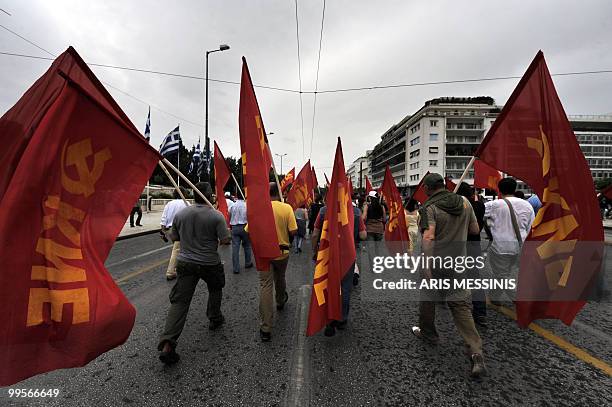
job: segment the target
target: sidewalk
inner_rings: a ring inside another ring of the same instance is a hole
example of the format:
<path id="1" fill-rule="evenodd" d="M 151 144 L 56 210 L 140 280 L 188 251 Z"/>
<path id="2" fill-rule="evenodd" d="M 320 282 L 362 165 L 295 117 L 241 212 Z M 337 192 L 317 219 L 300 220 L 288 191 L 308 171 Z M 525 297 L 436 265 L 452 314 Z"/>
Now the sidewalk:
<path id="1" fill-rule="evenodd" d="M 143 211 L 141 222 L 142 226 L 138 226 L 130 227 L 129 217 L 127 218 L 125 223 L 118 237 L 124 238 L 133 235 L 137 235 L 149 233 L 160 230 L 160 223 L 162 212 L 162 210 L 154 210 L 150 212 Z M 134 221 L 136 222 L 137 215 L 134 215 Z"/>

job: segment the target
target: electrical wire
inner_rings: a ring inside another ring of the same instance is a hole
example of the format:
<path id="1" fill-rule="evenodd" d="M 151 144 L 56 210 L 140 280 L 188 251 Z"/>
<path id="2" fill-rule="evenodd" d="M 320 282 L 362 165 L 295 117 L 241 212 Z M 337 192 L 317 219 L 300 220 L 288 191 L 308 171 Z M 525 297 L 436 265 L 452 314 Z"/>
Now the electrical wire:
<path id="1" fill-rule="evenodd" d="M 326 0 L 323 0 L 323 6 L 321 23 L 320 36 L 317 65 L 315 85 L 313 107 L 313 115 L 311 133 L 310 149 L 309 158 L 311 158 L 312 154 L 313 141 L 314 137 L 315 126 L 316 110 L 317 99 L 318 83 L 320 67 L 321 54 L 324 23 L 325 18 Z"/>

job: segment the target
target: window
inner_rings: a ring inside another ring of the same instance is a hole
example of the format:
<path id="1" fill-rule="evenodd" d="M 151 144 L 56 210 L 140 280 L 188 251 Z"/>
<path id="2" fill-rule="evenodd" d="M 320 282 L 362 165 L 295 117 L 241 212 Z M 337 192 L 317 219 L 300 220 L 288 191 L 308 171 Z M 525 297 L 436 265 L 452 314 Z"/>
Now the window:
<path id="1" fill-rule="evenodd" d="M 418 157 L 420 154 L 420 150 L 418 149 L 410 153 L 410 158 Z"/>
<path id="2" fill-rule="evenodd" d="M 417 163 L 412 163 L 410 164 L 410 168 L 411 170 L 418 169 L 419 167 L 419 162 L 415 162 Z"/>
<path id="3" fill-rule="evenodd" d="M 410 181 L 418 181 L 419 179 L 419 175 L 411 175 L 410 177 Z"/>
<path id="4" fill-rule="evenodd" d="M 438 147 L 429 147 L 429 153 L 432 154 L 437 154 L 439 149 Z"/>
<path id="5" fill-rule="evenodd" d="M 438 134 L 436 133 L 431 133 L 429 139 L 431 141 L 437 141 L 438 139 Z"/>
<path id="6" fill-rule="evenodd" d="M 410 145 L 413 146 L 419 143 L 420 141 L 420 137 L 417 136 L 417 137 L 413 139 L 410 141 Z"/>
<path id="7" fill-rule="evenodd" d="M 419 130 L 420 128 L 420 123 L 417 124 L 411 128 L 410 129 L 410 134 L 412 134 Z"/>
<path id="8" fill-rule="evenodd" d="M 430 127 L 437 127 L 438 121 L 436 120 L 430 120 Z"/>
<path id="9" fill-rule="evenodd" d="M 438 161 L 436 160 L 429 160 L 429 165 L 433 167 L 437 167 L 437 165 Z"/>

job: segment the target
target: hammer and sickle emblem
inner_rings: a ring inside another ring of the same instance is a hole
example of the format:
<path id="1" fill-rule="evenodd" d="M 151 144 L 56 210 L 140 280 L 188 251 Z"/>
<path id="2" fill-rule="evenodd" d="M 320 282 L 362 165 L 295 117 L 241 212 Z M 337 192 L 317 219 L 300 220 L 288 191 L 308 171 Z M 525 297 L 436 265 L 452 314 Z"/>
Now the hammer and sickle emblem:
<path id="1" fill-rule="evenodd" d="M 61 163 L 62 179 L 62 186 L 71 193 L 77 195 L 83 195 L 87 197 L 91 195 L 95 192 L 95 184 L 99 179 L 103 173 L 105 162 L 112 158 L 111 151 L 107 148 L 97 151 L 94 155 L 91 144 L 91 139 L 86 139 L 67 146 L 67 141 L 62 151 Z M 75 180 L 67 175 L 65 169 L 67 166 L 75 166 L 78 178 Z M 86 159 L 93 155 L 93 167 L 90 171 L 90 169 Z"/>

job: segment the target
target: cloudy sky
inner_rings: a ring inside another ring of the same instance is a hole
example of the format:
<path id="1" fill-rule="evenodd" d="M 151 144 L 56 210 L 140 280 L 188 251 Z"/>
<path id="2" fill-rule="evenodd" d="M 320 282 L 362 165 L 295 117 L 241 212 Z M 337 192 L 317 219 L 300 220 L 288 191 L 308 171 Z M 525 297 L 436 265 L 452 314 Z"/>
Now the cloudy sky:
<path id="1" fill-rule="evenodd" d="M 322 90 L 461 79 L 522 75 L 537 51 L 543 49 L 551 73 L 603 70 L 612 70 L 612 2 L 605 0 L 584 2 L 559 0 L 541 1 L 393 1 L 329 0 L 326 4 L 318 88 Z M 204 53 L 226 42 L 232 49 L 210 56 L 210 78 L 239 82 L 242 56 L 247 58 L 254 84 L 299 90 L 295 8 L 295 0 L 270 1 L 190 0 L 172 2 L 115 0 L 95 1 L 60 0 L 48 1 L 0 1 L 0 8 L 11 14 L 0 13 L 0 23 L 56 55 L 72 45 L 87 62 L 139 68 L 197 76 L 204 76 Z M 274 153 L 286 155 L 282 168 L 301 167 L 308 157 L 319 171 L 331 172 L 336 137 L 342 137 L 346 164 L 373 147 L 384 131 L 433 97 L 490 95 L 503 105 L 519 80 L 506 80 L 340 93 L 318 94 L 313 132 L 313 94 L 303 94 L 303 127 L 298 93 L 256 89 L 266 129 L 274 133 L 269 140 Z M 98 78 L 124 92 L 108 89 L 139 129 L 143 131 L 148 108 L 151 104 L 153 145 L 158 145 L 165 134 L 180 123 L 184 143 L 190 147 L 203 133 L 204 111 L 204 81 L 104 68 L 93 68 Z M 600 114 L 612 112 L 612 73 L 555 77 L 554 81 L 568 114 Z M 225 155 L 239 156 L 238 121 L 239 86 L 210 82 L 209 127 L 210 137 L 219 143 Z M 323 0 L 297 0 L 303 91 L 314 91 Z M 0 112 L 4 113 L 47 68 L 51 62 L 0 55 Z M 0 27 L 0 51 L 48 57 L 44 52 Z"/>

